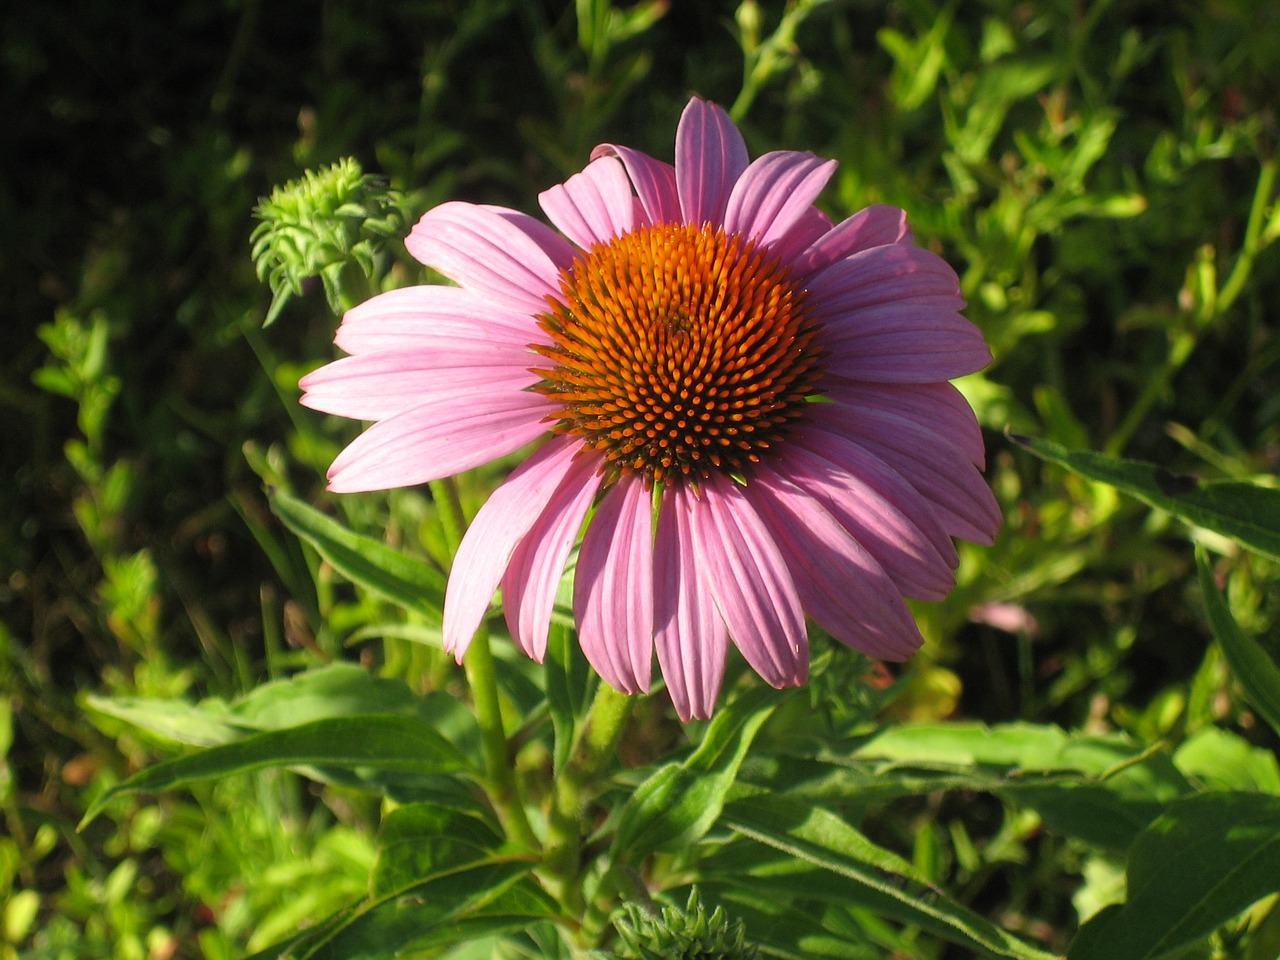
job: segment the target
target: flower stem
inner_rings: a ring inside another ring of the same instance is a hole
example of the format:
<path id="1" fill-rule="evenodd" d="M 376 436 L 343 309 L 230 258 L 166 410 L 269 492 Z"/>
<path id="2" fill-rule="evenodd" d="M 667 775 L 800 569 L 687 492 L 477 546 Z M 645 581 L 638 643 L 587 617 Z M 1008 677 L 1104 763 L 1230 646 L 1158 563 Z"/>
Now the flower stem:
<path id="1" fill-rule="evenodd" d="M 540 846 L 528 820 L 515 778 L 503 721 L 496 671 L 487 628 L 481 624 L 466 652 L 463 665 L 472 695 L 481 738 L 487 776 L 491 787 L 491 799 L 511 838 L 534 851 Z M 429 484 L 451 556 L 456 554 L 467 524 L 455 481 L 448 478 Z"/>
<path id="2" fill-rule="evenodd" d="M 557 776 L 548 825 L 547 869 L 556 880 L 563 906 L 575 914 L 581 914 L 583 907 L 580 880 L 581 869 L 580 856 L 583 831 L 580 819 L 587 800 L 586 790 L 599 779 L 615 756 L 615 751 L 635 702 L 635 698 L 619 692 L 602 681 L 584 723 L 576 736 L 567 761 Z"/>

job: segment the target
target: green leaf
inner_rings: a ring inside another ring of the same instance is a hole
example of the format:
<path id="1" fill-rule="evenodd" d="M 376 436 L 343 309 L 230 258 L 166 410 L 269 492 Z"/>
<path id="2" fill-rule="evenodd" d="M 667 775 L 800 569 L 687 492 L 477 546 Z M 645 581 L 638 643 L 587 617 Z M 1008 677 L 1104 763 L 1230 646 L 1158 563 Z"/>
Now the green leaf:
<path id="1" fill-rule="evenodd" d="M 81 824 L 89 823 L 111 800 L 124 793 L 166 790 L 209 779 L 270 767 L 309 765 L 439 774 L 467 769 L 468 765 L 463 754 L 430 726 L 414 718 L 396 716 L 365 716 L 319 720 L 292 728 L 259 733 L 233 743 L 216 746 L 185 757 L 153 765 L 105 792 L 90 808 Z"/>
<path id="2" fill-rule="evenodd" d="M 1211 628 L 1236 679 L 1249 702 L 1274 730 L 1280 733 L 1280 670 L 1263 649 L 1242 631 L 1231 615 L 1226 599 L 1216 586 L 1208 561 L 1202 549 L 1197 549 L 1197 562 L 1200 582 Z"/>
<path id="3" fill-rule="evenodd" d="M 527 858 L 497 857 L 458 870 L 446 872 L 367 902 L 348 907 L 296 936 L 253 955 L 249 960 L 390 960 L 422 955 L 429 949 L 481 940 L 489 936 L 521 930 L 534 922 L 557 918 L 553 902 L 526 878 L 533 865 Z"/>
<path id="4" fill-rule="evenodd" d="M 371 889 L 374 897 L 386 896 L 430 877 L 467 864 L 476 863 L 490 858 L 503 843 L 503 838 L 480 811 L 462 811 L 430 803 L 417 803 L 397 808 L 384 817 L 380 831 L 378 859 L 371 878 Z"/>
<path id="5" fill-rule="evenodd" d="M 1209 789 L 1260 792 L 1280 795 L 1280 766 L 1275 753 L 1267 749 L 1253 746 L 1242 737 L 1217 727 L 1206 727 L 1191 736 L 1178 747 L 1173 756 L 1174 763 L 1180 771 L 1204 783 Z"/>
<path id="6" fill-rule="evenodd" d="M 520 930 L 537 921 L 559 919 L 554 903 L 535 885 L 526 878 L 534 863 L 524 858 L 495 858 L 452 872 L 441 874 L 381 897 L 346 920 L 343 925 L 306 950 L 289 954 L 301 960 L 376 960 L 406 957 L 436 947 L 470 941 L 484 936 Z"/>
<path id="7" fill-rule="evenodd" d="M 1081 476 L 1110 485 L 1153 507 L 1166 511 L 1187 523 L 1221 534 L 1252 550 L 1280 561 L 1280 491 L 1241 481 L 1200 482 L 1194 478 L 1174 474 L 1161 466 L 1132 460 L 1118 459 L 1089 451 L 1068 449 L 1046 440 L 1009 434 L 1010 439 L 1042 459 L 1055 463 Z"/>
<path id="8" fill-rule="evenodd" d="M 699 747 L 683 763 L 669 763 L 659 768 L 637 788 L 620 813 L 613 844 L 615 853 L 634 863 L 655 850 L 669 851 L 690 845 L 702 837 L 716 821 L 743 760 L 759 728 L 779 705 L 777 693 L 767 688 L 758 688 L 732 702 L 714 716 Z"/>
<path id="9" fill-rule="evenodd" d="M 819 869 L 792 877 L 756 876 L 738 881 L 742 886 L 753 888 L 774 884 L 779 893 L 867 908 L 881 916 L 916 926 L 986 956 L 1016 960 L 1052 960 L 1052 955 L 1025 943 L 949 898 L 900 856 L 878 846 L 833 813 L 778 797 L 759 796 L 735 801 L 726 808 L 721 822 L 745 837 Z"/>
<path id="10" fill-rule="evenodd" d="M 1120 736 L 1069 735 L 1055 726 L 1014 723 L 993 727 L 972 723 L 910 725 L 886 729 L 857 750 L 858 758 L 890 760 L 895 766 L 876 768 L 875 773 L 886 780 L 900 775 L 897 765 L 966 770 L 973 782 L 968 789 L 988 790 L 1036 810 L 1050 828 L 1120 852 L 1127 849 L 1139 832 L 1164 811 L 1165 803 L 1192 790 L 1165 753 L 1146 749 Z M 998 780 L 991 782 L 991 772 L 999 772 Z M 988 768 L 984 771 L 972 769 L 976 764 Z"/>
<path id="11" fill-rule="evenodd" d="M 85 699 L 86 706 L 96 712 L 121 720 L 166 740 L 196 746 L 212 746 L 233 741 L 241 737 L 243 732 L 232 718 L 227 703 L 212 698 L 195 705 L 182 700 L 129 697 L 105 697 L 90 693 Z"/>
<path id="12" fill-rule="evenodd" d="M 554 621 L 550 628 L 545 661 L 546 700 L 554 732 L 554 770 L 561 771 L 569 757 L 578 725 L 594 695 L 596 680 L 570 628 Z"/>
<path id="13" fill-rule="evenodd" d="M 1128 897 L 1124 904 L 1108 907 L 1085 924 L 1068 951 L 1069 960 L 1157 960 L 1201 940 L 1262 897 L 1280 891 L 1280 797 L 1246 793 L 1206 793 L 1178 800 L 1134 842 L 1127 867 Z"/>
<path id="14" fill-rule="evenodd" d="M 271 509 L 289 529 L 308 543 L 342 576 L 436 625 L 441 623 L 446 577 L 433 566 L 408 556 L 376 539 L 353 532 L 319 511 L 297 499 L 277 490 L 271 493 Z"/>
<path id="15" fill-rule="evenodd" d="M 85 701 L 94 710 L 124 720 L 165 739 L 197 746 L 211 746 L 241 739 L 247 732 L 290 728 L 319 719 L 391 714 L 418 718 L 470 755 L 479 745 L 479 733 L 474 716 L 459 700 L 440 690 L 418 697 L 402 678 L 380 678 L 356 664 L 336 662 L 259 686 L 229 705 L 218 699 L 209 699 L 194 705 L 180 700 L 88 696 Z"/>

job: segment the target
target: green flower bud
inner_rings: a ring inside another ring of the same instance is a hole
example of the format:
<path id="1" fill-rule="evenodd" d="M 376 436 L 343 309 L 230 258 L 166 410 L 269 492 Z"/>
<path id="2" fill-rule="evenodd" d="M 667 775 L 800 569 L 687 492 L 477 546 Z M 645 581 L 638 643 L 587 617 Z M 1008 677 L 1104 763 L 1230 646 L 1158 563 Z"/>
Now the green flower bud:
<path id="1" fill-rule="evenodd" d="M 290 298 L 301 293 L 304 279 L 319 275 L 330 306 L 337 314 L 344 309 L 341 272 L 350 263 L 357 265 L 366 278 L 372 278 L 377 269 L 378 256 L 385 240 L 403 236 L 405 221 L 401 195 L 374 176 L 364 174 L 357 161 L 348 158 L 275 188 L 270 197 L 261 201 L 254 214 L 262 221 L 250 237 L 258 277 L 268 283 L 274 296 L 264 326 L 273 322 Z"/>
<path id="2" fill-rule="evenodd" d="M 695 887 L 684 909 L 668 905 L 658 912 L 652 907 L 629 903 L 624 905 L 622 915 L 614 921 L 620 939 L 616 954 L 617 960 L 756 960 L 759 949 L 746 941 L 744 928 L 741 920 L 730 920 L 719 905 L 708 916 Z"/>

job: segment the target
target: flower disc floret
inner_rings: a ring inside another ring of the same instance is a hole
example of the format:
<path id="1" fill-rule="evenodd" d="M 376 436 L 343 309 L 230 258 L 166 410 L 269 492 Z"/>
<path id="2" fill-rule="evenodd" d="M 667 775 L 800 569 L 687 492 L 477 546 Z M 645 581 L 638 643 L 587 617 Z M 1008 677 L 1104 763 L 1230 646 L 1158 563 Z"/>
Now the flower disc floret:
<path id="1" fill-rule="evenodd" d="M 816 327 L 805 292 L 782 263 L 753 241 L 708 225 L 660 224 L 642 227 L 585 251 L 561 276 L 561 295 L 538 320 L 553 342 L 533 348 L 553 363 L 534 371 L 544 379 L 536 388 L 563 408 L 552 417 L 555 432 L 574 435 L 605 456 L 607 473 L 638 473 L 648 482 L 699 482 L 715 471 L 740 476 L 785 437 L 788 425 L 802 418 L 823 369 Z"/>

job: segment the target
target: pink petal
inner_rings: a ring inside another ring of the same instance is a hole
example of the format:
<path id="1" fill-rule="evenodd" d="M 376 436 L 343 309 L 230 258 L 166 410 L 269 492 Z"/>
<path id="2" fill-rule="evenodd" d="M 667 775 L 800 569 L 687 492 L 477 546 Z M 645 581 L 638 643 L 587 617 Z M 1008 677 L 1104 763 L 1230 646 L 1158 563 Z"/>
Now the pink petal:
<path id="1" fill-rule="evenodd" d="M 582 445 L 574 439 L 556 437 L 533 453 L 489 498 L 479 511 L 465 534 L 454 559 L 447 586 L 443 622 L 444 647 L 460 661 L 482 620 L 515 550 L 562 487 L 581 481 L 581 465 L 574 460 Z"/>
<path id="2" fill-rule="evenodd" d="M 928 302 L 946 303 L 950 310 L 960 310 L 964 305 L 955 271 L 944 260 L 931 252 L 910 244 L 890 244 L 864 250 L 839 260 L 811 276 L 806 284 L 814 307 L 825 316 L 835 314 L 854 315 L 861 309 L 882 304 L 929 298 Z"/>
<path id="3" fill-rule="evenodd" d="M 884 410 L 914 421 L 924 428 L 939 434 L 955 445 L 971 463 L 981 469 L 985 464 L 985 449 L 981 430 L 973 410 L 958 389 L 950 383 L 892 384 L 833 380 L 824 385 L 824 393 L 831 398 L 837 398 L 843 403 L 876 410 Z"/>
<path id="4" fill-rule="evenodd" d="M 504 614 L 513 638 L 521 649 L 540 664 L 545 656 L 549 629 L 558 589 L 567 561 L 583 521 L 600 484 L 600 456 L 580 451 L 546 507 L 514 551 L 501 581 Z"/>
<path id="5" fill-rule="evenodd" d="M 705 569 L 715 603 L 733 641 L 756 672 L 775 688 L 803 683 L 808 675 L 808 644 L 803 612 L 792 577 L 768 530 L 741 489 L 720 474 L 714 474 L 702 485 L 701 498 L 691 509 L 693 542 L 698 561 Z"/>
<path id="6" fill-rule="evenodd" d="M 339 454 L 329 469 L 329 489 L 338 492 L 377 490 L 423 483 L 459 473 L 508 454 L 544 435 L 548 430 L 543 418 L 559 407 L 539 394 L 522 390 L 517 385 L 506 391 L 475 395 L 462 407 L 456 397 L 436 398 L 372 425 Z"/>
<path id="7" fill-rule="evenodd" d="M 528 388 L 541 379 L 527 368 L 536 358 L 526 349 L 465 344 L 434 352 L 419 349 L 400 352 L 384 352 L 341 358 L 305 376 L 300 384 L 306 392 L 300 401 L 304 406 L 352 419 L 383 420 L 425 403 L 439 402 L 469 404 L 476 394 Z"/>
<path id="8" fill-rule="evenodd" d="M 539 202 L 551 223 L 583 250 L 607 242 L 628 231 L 635 225 L 635 209 L 629 180 L 621 162 L 610 156 L 591 161 L 586 168 L 563 183 L 544 192 L 539 197 Z"/>
<path id="9" fill-rule="evenodd" d="M 747 148 L 741 134 L 723 109 L 710 102 L 694 97 L 683 112 L 677 129 L 675 157 L 677 187 L 684 222 L 698 226 L 708 223 L 718 225 L 722 223 L 729 197 L 735 183 L 748 166 Z"/>
<path id="10" fill-rule="evenodd" d="M 991 362 L 992 355 L 979 330 L 959 313 L 907 302 L 880 305 L 835 318 L 824 332 L 823 346 L 828 352 L 828 371 L 837 376 L 878 382 L 917 383 L 951 380 L 981 370 Z"/>
<path id="11" fill-rule="evenodd" d="M 763 155 L 752 162 L 733 186 L 724 216 L 724 226 L 727 233 L 741 234 L 767 246 L 783 239 L 811 208 L 812 204 L 838 166 L 835 161 L 821 159 L 809 153 L 777 151 Z"/>
<path id="12" fill-rule="evenodd" d="M 693 495 L 684 487 L 669 487 L 664 490 L 658 521 L 654 549 L 655 644 L 663 677 L 678 715 L 684 721 L 710 718 L 722 683 L 728 644 L 727 630 L 711 599 L 711 591 L 694 548 L 692 530 Z"/>
<path id="13" fill-rule="evenodd" d="M 810 206 L 786 233 L 770 246 L 771 253 L 784 263 L 792 266 L 793 271 L 797 258 L 815 242 L 832 228 L 831 220 L 827 215 L 816 207 Z"/>
<path id="14" fill-rule="evenodd" d="M 602 499 L 584 537 L 575 575 L 574 606 L 580 645 L 588 661 L 612 687 L 626 693 L 647 692 L 650 686 L 654 620 L 652 499 L 640 477 L 625 474 Z"/>
<path id="15" fill-rule="evenodd" d="M 810 274 L 861 250 L 887 244 L 897 244 L 910 239 L 905 212 L 899 208 L 885 205 L 873 205 L 860 211 L 834 227 L 820 238 L 798 258 L 795 268 L 799 275 Z"/>
<path id="16" fill-rule="evenodd" d="M 955 586 L 953 571 L 959 559 L 948 534 L 921 495 L 886 464 L 857 445 L 825 430 L 810 428 L 796 435 L 787 453 L 786 477 L 823 505 L 891 577 L 900 593 L 919 599 L 940 600 Z"/>
<path id="17" fill-rule="evenodd" d="M 624 165 L 648 223 L 653 224 L 679 222 L 681 211 L 674 167 L 631 148 L 610 144 L 602 144 L 594 149 L 591 155 L 593 160 L 603 157 L 617 157 Z"/>
<path id="18" fill-rule="evenodd" d="M 908 659 L 923 642 L 912 616 L 896 586 L 870 554 L 817 501 L 767 467 L 757 467 L 746 495 L 761 516 L 791 573 L 805 611 L 837 640 L 878 658 L 894 660 Z"/>
<path id="19" fill-rule="evenodd" d="M 905 479 L 927 500 L 949 534 L 980 544 L 991 544 L 1002 520 L 999 507 L 981 474 L 960 449 L 938 434 L 909 419 L 886 412 L 848 405 L 838 401 L 812 405 L 814 420 L 832 433 L 854 442 L 883 461 Z"/>
<path id="20" fill-rule="evenodd" d="M 575 253 L 568 241 L 531 217 L 501 208 L 449 201 L 428 211 L 417 223 L 406 240 L 407 249 L 416 259 L 501 307 L 536 314 L 547 310 L 546 297 L 559 294 L 561 273 L 571 265 Z"/>
<path id="21" fill-rule="evenodd" d="M 346 312 L 334 341 L 343 350 L 352 355 L 426 347 L 432 349 L 443 342 L 470 341 L 521 346 L 534 342 L 545 342 L 546 338 L 529 313 L 496 307 L 469 290 L 454 286 L 426 285 L 402 288 L 380 294 Z"/>

